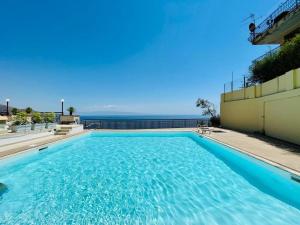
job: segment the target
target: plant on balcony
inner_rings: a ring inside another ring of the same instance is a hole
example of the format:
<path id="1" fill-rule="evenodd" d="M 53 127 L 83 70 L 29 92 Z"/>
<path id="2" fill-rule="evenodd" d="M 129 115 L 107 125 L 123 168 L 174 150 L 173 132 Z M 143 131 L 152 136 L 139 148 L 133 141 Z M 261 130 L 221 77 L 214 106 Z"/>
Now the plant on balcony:
<path id="1" fill-rule="evenodd" d="M 252 64 L 250 68 L 251 76 L 249 79 L 249 83 L 260 83 L 268 81 L 282 75 L 287 72 L 294 69 L 300 68 L 300 34 L 292 39 L 281 46 L 280 50 L 272 54 L 268 55 L 261 60 L 257 61 Z"/>
<path id="2" fill-rule="evenodd" d="M 75 111 L 76 111 L 74 107 L 70 106 L 72 107 L 70 107 L 66 110 L 68 111 L 70 116 L 72 116 Z"/>

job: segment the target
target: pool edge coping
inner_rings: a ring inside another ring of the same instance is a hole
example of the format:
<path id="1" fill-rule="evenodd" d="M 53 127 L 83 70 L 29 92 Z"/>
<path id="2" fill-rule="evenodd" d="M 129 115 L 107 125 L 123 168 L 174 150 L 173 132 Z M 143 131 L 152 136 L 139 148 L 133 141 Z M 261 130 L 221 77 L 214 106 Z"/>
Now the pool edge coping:
<path id="1" fill-rule="evenodd" d="M 271 160 L 253 153 L 249 152 L 245 150 L 231 145 L 223 142 L 212 137 L 211 137 L 204 135 L 201 134 L 195 131 L 190 131 L 192 132 L 199 136 L 203 137 L 216 142 L 220 144 L 230 148 L 236 151 L 245 155 L 253 158 L 262 162 L 266 163 L 279 169 L 283 170 L 288 173 L 292 175 L 300 176 L 300 171 L 293 169 L 282 164 Z"/>
<path id="2" fill-rule="evenodd" d="M 91 133 L 91 131 L 84 131 L 82 132 L 76 133 L 68 135 L 56 140 L 53 140 L 45 141 L 46 143 L 37 144 L 37 145 L 29 147 L 28 145 L 28 148 L 24 147 L 24 149 L 17 152 L 16 152 L 2 156 L 0 156 L 0 163 L 3 159 L 4 160 L 18 156 L 24 154 L 24 155 L 34 151 L 39 151 L 39 149 L 47 147 L 50 145 L 58 144 L 58 143 L 67 141 L 72 138 L 81 136 L 87 134 Z"/>

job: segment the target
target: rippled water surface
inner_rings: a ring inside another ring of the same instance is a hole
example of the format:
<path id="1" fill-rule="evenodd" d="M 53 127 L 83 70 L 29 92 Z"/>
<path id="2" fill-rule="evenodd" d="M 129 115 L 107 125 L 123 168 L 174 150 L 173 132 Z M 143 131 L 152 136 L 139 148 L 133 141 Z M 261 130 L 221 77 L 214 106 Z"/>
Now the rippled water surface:
<path id="1" fill-rule="evenodd" d="M 300 225 L 300 210 L 262 191 L 249 183 L 246 179 L 235 172 L 224 163 L 188 136 L 133 136 L 129 137 L 113 135 L 105 136 L 92 135 L 52 147 L 41 152 L 4 164 L 0 168 L 0 181 L 8 185 L 8 190 L 0 198 L 0 224 L 210 224 L 270 224 L 274 225 L 279 224 Z"/>

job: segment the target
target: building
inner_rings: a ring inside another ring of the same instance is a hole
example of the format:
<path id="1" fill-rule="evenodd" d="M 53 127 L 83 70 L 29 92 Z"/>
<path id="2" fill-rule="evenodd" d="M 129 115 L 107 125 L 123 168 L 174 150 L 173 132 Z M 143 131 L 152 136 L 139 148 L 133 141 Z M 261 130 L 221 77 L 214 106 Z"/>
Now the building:
<path id="1" fill-rule="evenodd" d="M 223 127 L 248 132 L 255 132 L 264 134 L 268 136 L 283 140 L 300 145 L 300 71 L 299 64 L 294 64 L 297 66 L 289 69 L 280 66 L 288 64 L 289 58 L 281 58 L 282 61 L 278 61 L 272 62 L 272 68 L 282 73 L 264 81 L 255 82 L 248 86 L 244 79 L 244 85 L 235 90 L 233 88 L 233 80 L 231 83 L 231 92 L 224 92 L 221 96 L 221 123 Z M 249 39 L 253 45 L 276 44 L 281 46 L 300 33 L 300 0 L 288 0 L 283 3 L 269 16 L 260 24 L 256 27 L 255 23 L 250 23 L 249 28 L 251 33 Z M 269 54 L 283 48 L 279 47 L 253 61 L 256 62 L 260 61 Z M 269 76 L 272 71 L 268 70 L 264 74 Z M 282 68 L 288 69 L 283 73 Z"/>
<path id="2" fill-rule="evenodd" d="M 300 0 L 288 0 L 283 3 L 270 15 L 262 22 L 257 26 L 254 22 L 249 25 L 250 34 L 249 41 L 254 45 L 274 44 L 278 44 L 282 45 L 288 40 L 292 38 L 297 34 L 300 33 Z"/>

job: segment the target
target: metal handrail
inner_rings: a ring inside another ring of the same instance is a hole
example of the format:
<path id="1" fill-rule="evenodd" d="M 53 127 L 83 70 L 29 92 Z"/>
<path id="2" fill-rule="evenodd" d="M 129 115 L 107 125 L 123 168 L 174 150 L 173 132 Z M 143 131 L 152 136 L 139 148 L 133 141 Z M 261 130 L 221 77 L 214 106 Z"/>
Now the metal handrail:
<path id="1" fill-rule="evenodd" d="M 284 12 L 287 15 L 293 12 L 299 8 L 300 8 L 300 0 L 288 0 L 283 3 L 269 16 L 261 23 L 256 27 L 254 32 L 250 34 L 250 36 L 248 40 L 252 42 L 258 37 L 260 36 L 268 30 L 272 28 L 274 24 L 275 24 L 281 20 L 281 17 L 279 16 L 284 16 Z"/>
<path id="2" fill-rule="evenodd" d="M 257 62 L 261 60 L 267 56 L 273 55 L 273 54 L 277 53 L 280 49 L 281 46 L 279 46 L 269 51 L 257 58 L 252 61 L 253 63 Z"/>
<path id="3" fill-rule="evenodd" d="M 208 118 L 199 118 L 197 119 L 83 119 L 81 120 L 81 124 L 83 124 L 85 129 L 145 129 L 166 128 L 186 128 L 197 127 L 198 123 L 202 121 L 206 123 L 208 122 Z"/>

